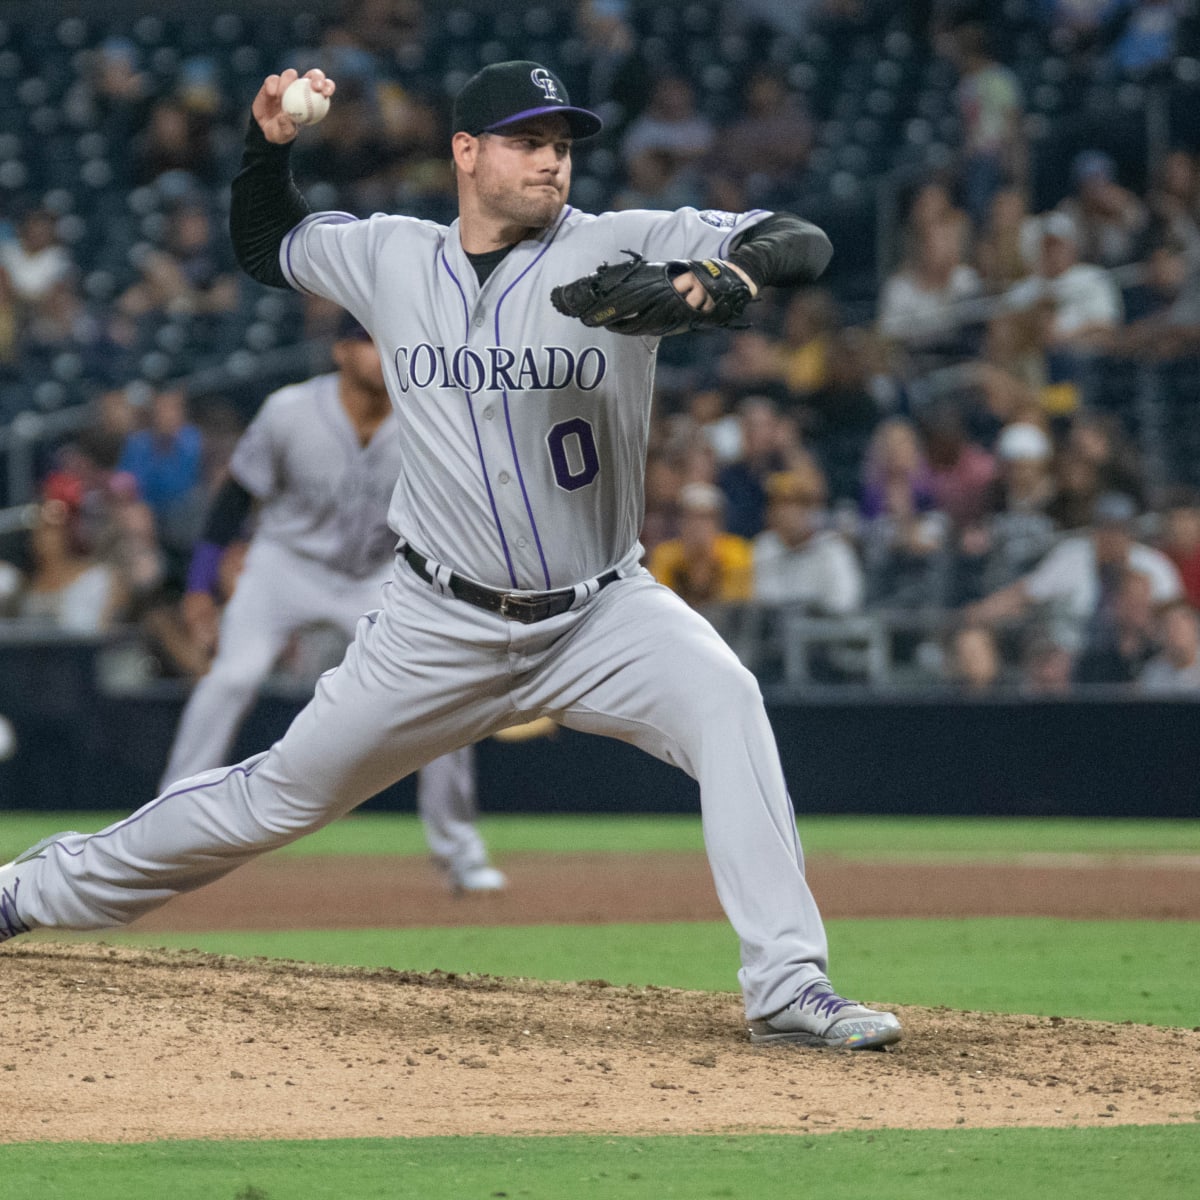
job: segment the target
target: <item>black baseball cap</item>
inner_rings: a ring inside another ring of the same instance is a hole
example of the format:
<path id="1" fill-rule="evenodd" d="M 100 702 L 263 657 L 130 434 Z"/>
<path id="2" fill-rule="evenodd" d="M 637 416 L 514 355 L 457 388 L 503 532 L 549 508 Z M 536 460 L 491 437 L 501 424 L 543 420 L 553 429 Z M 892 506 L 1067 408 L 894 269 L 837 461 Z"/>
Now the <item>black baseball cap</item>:
<path id="1" fill-rule="evenodd" d="M 518 60 L 490 64 L 469 79 L 455 98 L 452 117 L 454 132 L 462 131 L 475 136 L 485 132 L 494 132 L 517 122 L 548 114 L 559 114 L 566 117 L 573 138 L 582 139 L 598 134 L 604 125 L 600 117 L 588 110 L 571 105 L 567 91 L 560 79 L 547 68 L 533 61 Z"/>

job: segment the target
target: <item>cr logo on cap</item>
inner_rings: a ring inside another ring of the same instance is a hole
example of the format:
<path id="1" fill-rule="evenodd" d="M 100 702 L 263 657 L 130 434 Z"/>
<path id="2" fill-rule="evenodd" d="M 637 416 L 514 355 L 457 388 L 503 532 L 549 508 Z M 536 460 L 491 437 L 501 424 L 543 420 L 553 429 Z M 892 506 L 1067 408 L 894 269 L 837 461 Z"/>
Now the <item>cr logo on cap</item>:
<path id="1" fill-rule="evenodd" d="M 550 101 L 559 101 L 560 97 L 558 93 L 556 82 L 545 68 L 537 67 L 531 73 L 531 81 L 543 91 L 545 98 Z"/>

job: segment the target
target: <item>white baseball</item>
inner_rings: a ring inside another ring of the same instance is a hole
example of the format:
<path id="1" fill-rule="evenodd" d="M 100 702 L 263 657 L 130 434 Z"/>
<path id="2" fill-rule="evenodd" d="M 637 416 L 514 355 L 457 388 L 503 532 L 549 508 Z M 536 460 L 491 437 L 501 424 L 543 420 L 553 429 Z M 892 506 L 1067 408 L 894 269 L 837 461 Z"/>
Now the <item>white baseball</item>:
<path id="1" fill-rule="evenodd" d="M 285 89 L 281 99 L 282 109 L 298 126 L 312 125 L 322 120 L 330 109 L 330 99 L 323 94 L 314 90 L 308 78 L 303 76 L 298 78 Z"/>

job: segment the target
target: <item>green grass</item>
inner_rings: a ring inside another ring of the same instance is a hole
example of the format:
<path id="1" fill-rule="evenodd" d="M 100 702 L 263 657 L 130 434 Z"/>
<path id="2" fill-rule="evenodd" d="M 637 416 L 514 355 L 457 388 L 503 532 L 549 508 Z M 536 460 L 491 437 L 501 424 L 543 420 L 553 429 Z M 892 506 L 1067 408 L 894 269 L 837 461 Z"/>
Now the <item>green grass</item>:
<path id="1" fill-rule="evenodd" d="M 872 1001 L 1193 1027 L 1200 1024 L 1200 1006 L 1195 982 L 1200 976 L 1200 923 L 989 918 L 944 920 L 843 920 L 830 922 L 831 974 L 842 991 Z M 255 955 L 339 964 L 564 980 L 603 978 L 614 984 L 654 985 L 718 991 L 736 991 L 737 948 L 733 933 L 725 923 L 569 925 L 383 930 L 104 934 L 113 943 L 194 948 L 246 957 Z"/>
<path id="2" fill-rule="evenodd" d="M 807 853 L 869 858 L 919 859 L 944 857 L 986 859 L 1030 853 L 1163 854 L 1200 854 L 1200 820 L 1150 820 L 825 816 L 800 814 L 800 829 Z M 703 850 L 698 816 L 521 815 L 484 817 L 480 827 L 496 855 L 517 851 L 597 852 Z M 288 855 L 423 855 L 426 849 L 418 820 L 410 814 L 363 813 L 349 816 L 279 852 Z M 79 813 L 53 814 L 20 811 L 0 814 L 0 854 L 13 855 L 47 834 L 63 829 L 97 830 L 129 814 Z"/>
<path id="3" fill-rule="evenodd" d="M 1153 1126 L 1104 1129 L 1061 1129 L 856 1132 L 815 1136 L 621 1138 L 617 1137 L 372 1139 L 305 1142 L 184 1142 L 135 1145 L 19 1145 L 0 1148 L 4 1195 L 39 1200 L 236 1200 L 475 1200 L 556 1200 L 575 1195 L 592 1200 L 657 1200 L 661 1198 L 779 1200 L 801 1197 L 880 1197 L 888 1200 L 1007 1200 L 1053 1195 L 1056 1200 L 1122 1200 L 1189 1195 L 1200 1175 L 1200 1137 L 1195 1126 Z"/>

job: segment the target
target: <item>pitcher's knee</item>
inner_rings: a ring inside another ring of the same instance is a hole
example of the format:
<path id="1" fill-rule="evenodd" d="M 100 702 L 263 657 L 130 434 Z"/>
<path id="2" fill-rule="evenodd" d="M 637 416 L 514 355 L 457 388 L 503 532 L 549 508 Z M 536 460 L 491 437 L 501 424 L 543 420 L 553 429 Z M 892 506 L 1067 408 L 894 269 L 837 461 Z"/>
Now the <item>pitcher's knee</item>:
<path id="1" fill-rule="evenodd" d="M 744 715 L 761 709 L 763 701 L 757 678 L 730 653 L 727 658 L 709 662 L 705 670 L 688 674 L 683 681 L 687 687 L 678 697 L 679 707 L 695 719 L 735 722 Z"/>

